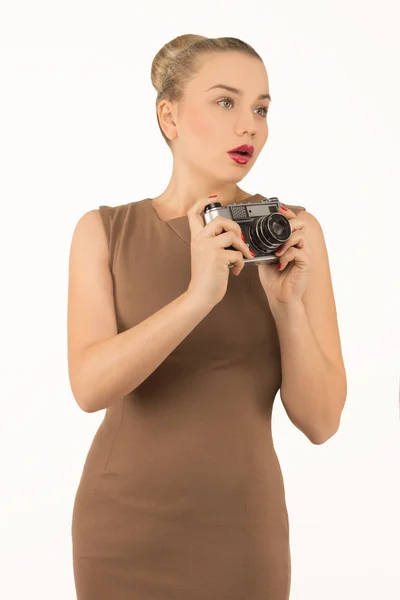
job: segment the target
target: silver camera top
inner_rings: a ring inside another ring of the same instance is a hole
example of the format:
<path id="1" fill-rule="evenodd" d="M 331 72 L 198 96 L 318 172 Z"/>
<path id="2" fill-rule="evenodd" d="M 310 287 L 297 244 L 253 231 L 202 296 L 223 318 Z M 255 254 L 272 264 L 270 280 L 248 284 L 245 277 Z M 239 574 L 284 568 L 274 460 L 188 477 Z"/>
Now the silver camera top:
<path id="1" fill-rule="evenodd" d="M 239 222 L 247 221 L 259 217 L 267 216 L 278 211 L 281 204 L 276 196 L 271 198 L 266 198 L 260 202 L 254 203 L 251 202 L 247 203 L 244 202 L 234 203 L 223 206 L 218 202 L 208 204 L 205 208 L 204 215 L 204 219 L 206 224 L 208 223 L 217 216 L 221 216 Z"/>

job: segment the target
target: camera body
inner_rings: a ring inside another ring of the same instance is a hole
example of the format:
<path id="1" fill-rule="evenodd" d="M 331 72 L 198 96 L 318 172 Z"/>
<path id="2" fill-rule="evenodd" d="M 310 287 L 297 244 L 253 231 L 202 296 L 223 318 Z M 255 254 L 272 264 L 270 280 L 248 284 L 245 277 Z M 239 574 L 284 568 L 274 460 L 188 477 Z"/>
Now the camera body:
<path id="1" fill-rule="evenodd" d="M 244 258 L 244 263 L 258 264 L 279 262 L 279 258 L 274 253 L 278 247 L 290 238 L 292 231 L 290 221 L 279 212 L 280 203 L 277 197 L 271 197 L 256 203 L 234 203 L 223 206 L 218 201 L 206 205 L 203 216 L 205 224 L 219 216 L 231 219 L 239 224 L 245 237 L 245 244 L 255 253 L 255 257 L 250 259 Z M 238 250 L 231 246 L 225 249 Z"/>

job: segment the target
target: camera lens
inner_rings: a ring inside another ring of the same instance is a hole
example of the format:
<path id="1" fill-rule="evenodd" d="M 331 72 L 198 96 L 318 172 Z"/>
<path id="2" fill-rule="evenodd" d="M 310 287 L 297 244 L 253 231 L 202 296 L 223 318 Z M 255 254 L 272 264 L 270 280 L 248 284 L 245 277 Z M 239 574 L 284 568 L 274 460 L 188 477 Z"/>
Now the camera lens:
<path id="1" fill-rule="evenodd" d="M 273 221 L 271 224 L 271 229 L 274 235 L 279 237 L 280 236 L 281 236 L 283 232 L 283 228 L 282 224 L 276 221 Z"/>
<path id="2" fill-rule="evenodd" d="M 248 233 L 250 241 L 259 252 L 266 252 L 273 251 L 283 243 L 289 239 L 292 232 L 290 222 L 285 216 L 278 213 L 271 213 L 271 214 L 254 219 L 250 225 Z"/>

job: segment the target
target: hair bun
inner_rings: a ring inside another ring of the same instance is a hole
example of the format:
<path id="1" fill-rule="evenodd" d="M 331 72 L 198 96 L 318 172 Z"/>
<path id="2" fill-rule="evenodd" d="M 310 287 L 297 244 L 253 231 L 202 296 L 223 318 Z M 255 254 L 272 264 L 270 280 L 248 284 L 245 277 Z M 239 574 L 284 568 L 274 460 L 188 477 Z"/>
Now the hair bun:
<path id="1" fill-rule="evenodd" d="M 207 37 L 194 34 L 185 34 L 175 38 L 163 46 L 158 52 L 152 61 L 151 70 L 151 80 L 153 86 L 157 92 L 161 89 L 163 79 L 169 67 L 173 62 L 175 58 L 181 51 L 186 49 L 198 42 L 207 39 Z"/>

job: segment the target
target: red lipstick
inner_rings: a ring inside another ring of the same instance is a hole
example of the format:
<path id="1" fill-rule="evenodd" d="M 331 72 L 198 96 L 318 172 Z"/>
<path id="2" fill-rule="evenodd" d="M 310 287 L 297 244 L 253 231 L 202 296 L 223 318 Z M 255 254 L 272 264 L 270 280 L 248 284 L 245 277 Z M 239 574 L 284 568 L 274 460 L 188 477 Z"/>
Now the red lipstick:
<path id="1" fill-rule="evenodd" d="M 228 151 L 228 153 L 233 153 L 233 152 L 237 153 L 241 153 L 249 155 L 250 157 L 253 155 L 254 151 L 254 148 L 255 147 L 244 144 L 244 145 L 239 146 Z"/>
<path id="2" fill-rule="evenodd" d="M 254 153 L 254 147 L 247 145 L 242 145 L 227 152 L 229 155 L 236 163 L 246 165 Z"/>

